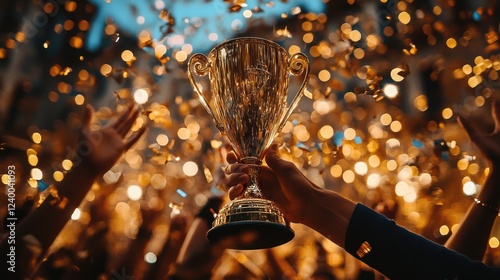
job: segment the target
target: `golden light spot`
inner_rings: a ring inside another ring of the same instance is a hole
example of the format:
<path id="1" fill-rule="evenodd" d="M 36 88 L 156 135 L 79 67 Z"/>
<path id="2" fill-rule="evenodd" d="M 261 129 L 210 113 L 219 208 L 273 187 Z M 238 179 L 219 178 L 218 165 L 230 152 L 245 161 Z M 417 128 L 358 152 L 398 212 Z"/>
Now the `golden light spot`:
<path id="1" fill-rule="evenodd" d="M 38 187 L 38 183 L 36 179 L 32 178 L 29 178 L 28 181 L 29 186 L 34 189 L 36 189 Z"/>
<path id="2" fill-rule="evenodd" d="M 35 155 L 29 155 L 28 157 L 28 161 L 31 166 L 36 166 L 38 163 L 38 157 Z"/>
<path id="3" fill-rule="evenodd" d="M 159 58 L 163 57 L 166 52 L 167 52 L 167 48 L 166 46 L 162 44 L 158 44 L 157 47 L 156 45 L 154 49 L 155 55 L 158 59 Z"/>
<path id="4" fill-rule="evenodd" d="M 79 94 L 75 96 L 74 101 L 75 99 L 75 104 L 78 105 L 83 105 L 85 101 L 85 97 L 83 95 Z"/>
<path id="5" fill-rule="evenodd" d="M 168 136 L 164 134 L 159 134 L 156 138 L 156 142 L 161 146 L 166 146 L 168 144 L 169 140 Z"/>
<path id="6" fill-rule="evenodd" d="M 357 101 L 357 95 L 352 92 L 347 92 L 344 96 L 344 101 L 347 103 L 353 103 Z"/>
<path id="7" fill-rule="evenodd" d="M 322 139 L 327 140 L 333 137 L 334 133 L 334 132 L 333 128 L 329 125 L 324 125 L 318 132 L 318 136 Z"/>
<path id="8" fill-rule="evenodd" d="M 346 170 L 342 175 L 342 177 L 345 183 L 350 183 L 354 182 L 355 177 L 355 173 L 354 172 L 350 170 Z"/>
<path id="9" fill-rule="evenodd" d="M 420 185 L 424 186 L 428 186 L 431 185 L 432 181 L 432 176 L 428 173 L 422 173 L 418 178 Z"/>
<path id="10" fill-rule="evenodd" d="M 490 247 L 494 249 L 499 247 L 500 246 L 500 242 L 498 238 L 496 237 L 492 237 L 490 238 L 488 243 Z"/>
<path id="11" fill-rule="evenodd" d="M 379 174 L 373 173 L 368 176 L 366 181 L 368 189 L 374 189 L 378 187 L 380 185 L 381 181 L 381 177 Z"/>
<path id="12" fill-rule="evenodd" d="M 411 21 L 411 18 L 410 14 L 405 11 L 404 11 L 402 12 L 398 15 L 398 17 L 399 21 L 404 24 L 406 25 L 407 24 Z"/>
<path id="13" fill-rule="evenodd" d="M 64 161 L 63 159 L 62 166 L 63 168 L 68 171 L 73 167 L 73 164 L 71 160 L 67 159 L 65 159 Z"/>
<path id="14" fill-rule="evenodd" d="M 187 56 L 188 56 L 186 52 L 181 50 L 181 51 L 176 52 L 175 57 L 175 59 L 179 62 L 185 62 L 183 61 L 187 60 Z"/>
<path id="15" fill-rule="evenodd" d="M 379 166 L 380 164 L 380 158 L 376 155 L 371 155 L 368 159 L 368 165 L 369 163 L 370 167 L 375 168 Z"/>
<path id="16" fill-rule="evenodd" d="M 117 29 L 115 25 L 111 24 L 107 24 L 104 30 L 105 34 L 109 36 L 114 35 L 117 31 Z"/>
<path id="17" fill-rule="evenodd" d="M 457 168 L 460 170 L 466 170 L 468 167 L 469 163 L 468 159 L 463 158 L 463 159 L 458 160 L 457 163 Z"/>
<path id="18" fill-rule="evenodd" d="M 42 137 L 40 133 L 36 132 L 32 134 L 32 138 L 33 142 L 37 144 L 41 143 L 42 139 Z"/>
<path id="19" fill-rule="evenodd" d="M 350 34 L 352 30 L 352 26 L 348 23 L 343 23 L 340 27 L 340 29 L 344 34 L 348 35 Z"/>
<path id="20" fill-rule="evenodd" d="M 83 42 L 82 38 L 78 37 L 79 36 L 75 36 L 70 39 L 70 46 L 72 46 L 74 48 L 79 49 L 83 47 Z"/>
<path id="21" fill-rule="evenodd" d="M 407 183 L 403 181 L 399 181 L 398 183 L 397 181 L 395 188 L 394 187 L 394 192 L 399 196 L 404 196 L 410 191 L 410 187 Z"/>
<path id="22" fill-rule="evenodd" d="M 35 150 L 31 148 L 27 149 L 26 152 L 27 156 L 32 155 L 37 155 L 37 154 L 36 150 Z"/>
<path id="23" fill-rule="evenodd" d="M 78 24 L 78 28 L 82 31 L 87 31 L 89 29 L 90 25 L 88 21 L 86 20 L 81 20 Z"/>
<path id="24" fill-rule="evenodd" d="M 354 30 L 349 33 L 349 37 L 352 41 L 356 42 L 360 40 L 361 40 L 362 35 L 361 34 L 358 30 Z"/>
<path id="25" fill-rule="evenodd" d="M 339 165 L 333 165 L 330 169 L 330 173 L 333 177 L 338 178 L 342 175 L 342 167 Z"/>
<path id="26" fill-rule="evenodd" d="M 301 52 L 301 49 L 296 45 L 291 45 L 288 50 L 289 54 L 293 55 L 294 54 Z"/>
<path id="27" fill-rule="evenodd" d="M 442 12 L 442 8 L 439 6 L 434 6 L 433 9 L 433 13 L 436 15 L 440 15 Z"/>
<path id="28" fill-rule="evenodd" d="M 386 84 L 383 88 L 384 95 L 390 99 L 392 99 L 398 96 L 399 94 L 399 90 L 397 86 L 392 84 Z"/>
<path id="29" fill-rule="evenodd" d="M 445 119 L 449 119 L 453 116 L 453 112 L 451 108 L 446 108 L 444 109 L 443 109 L 442 113 L 442 117 Z"/>
<path id="30" fill-rule="evenodd" d="M 30 173 L 32 178 L 36 180 L 41 180 L 43 178 L 43 174 L 41 170 L 38 168 L 33 168 Z"/>
<path id="31" fill-rule="evenodd" d="M 247 19 L 252 17 L 253 13 L 251 10 L 245 10 L 244 12 L 243 10 L 243 15 L 246 19 L 247 17 Z"/>
<path id="32" fill-rule="evenodd" d="M 368 171 L 368 167 L 366 163 L 362 161 L 359 161 L 354 164 L 354 170 L 358 175 L 362 175 L 362 176 L 366 175 Z"/>
<path id="33" fill-rule="evenodd" d="M 442 225 L 439 229 L 440 234 L 443 236 L 444 236 L 448 235 L 450 231 L 448 226 L 444 225 Z"/>
<path id="34" fill-rule="evenodd" d="M 469 174 L 470 174 L 474 175 L 479 173 L 479 168 L 480 168 L 478 164 L 476 163 L 471 163 L 468 168 L 467 171 L 468 169 Z"/>
<path id="35" fill-rule="evenodd" d="M 327 70 L 322 70 L 318 73 L 318 77 L 322 82 L 326 82 L 330 80 L 331 76 L 330 72 Z"/>
<path id="36" fill-rule="evenodd" d="M 294 127 L 293 132 L 298 141 L 304 142 L 308 140 L 309 140 L 310 136 L 309 132 L 305 126 L 303 125 L 298 125 Z"/>
<path id="37" fill-rule="evenodd" d="M 401 122 L 396 120 L 391 123 L 390 128 L 393 132 L 397 132 L 401 131 L 402 127 L 402 126 Z"/>
<path id="38" fill-rule="evenodd" d="M 396 169 L 398 165 L 396 161 L 394 160 L 389 160 L 388 162 L 387 160 L 386 166 L 387 164 L 387 168 L 390 172 L 391 171 L 397 170 Z"/>
<path id="39" fill-rule="evenodd" d="M 307 33 L 303 35 L 302 40 L 306 43 L 311 43 L 314 39 L 314 35 L 311 33 Z"/>
<path id="40" fill-rule="evenodd" d="M 354 57 L 358 59 L 362 59 L 365 55 L 365 53 L 363 49 L 361 48 L 356 48 L 353 52 Z"/>
<path id="41" fill-rule="evenodd" d="M 471 65 L 467 64 L 466 64 L 462 66 L 462 71 L 467 75 L 471 74 L 472 73 L 472 69 Z"/>
<path id="42" fill-rule="evenodd" d="M 211 147 L 215 149 L 217 149 L 221 147 L 222 145 L 222 141 L 215 140 L 211 140 L 210 143 L 211 143 Z"/>
<path id="43" fill-rule="evenodd" d="M 185 175 L 189 176 L 193 176 L 197 174 L 199 169 L 196 163 L 191 161 L 185 162 L 182 168 Z"/>
<path id="44" fill-rule="evenodd" d="M 426 111 L 428 108 L 428 100 L 426 96 L 422 94 L 418 96 L 417 96 L 414 100 L 413 104 L 416 109 L 422 112 Z"/>
<path id="45" fill-rule="evenodd" d="M 100 68 L 100 73 L 105 76 L 108 76 L 110 73 L 111 75 L 112 69 L 111 65 L 107 64 L 103 64 Z"/>
<path id="46" fill-rule="evenodd" d="M 142 192 L 143 194 L 141 187 L 140 187 L 137 185 L 130 185 L 127 189 L 127 195 L 129 198 L 130 199 L 135 201 L 139 200 L 142 196 Z"/>
<path id="47" fill-rule="evenodd" d="M 134 97 L 135 102 L 136 102 L 139 104 L 144 104 L 148 101 L 149 97 L 148 92 L 144 89 L 140 88 L 135 91 L 133 95 Z"/>
<path id="48" fill-rule="evenodd" d="M 485 98 L 482 96 L 478 96 L 475 98 L 475 102 L 476 106 L 480 107 L 485 105 Z"/>
<path id="49" fill-rule="evenodd" d="M 81 210 L 77 208 L 73 211 L 73 212 L 71 216 L 71 219 L 76 221 L 76 220 L 80 219 L 80 218 L 82 214 Z"/>
<path id="50" fill-rule="evenodd" d="M 392 122 L 392 118 L 390 114 L 386 113 L 382 114 L 384 115 L 381 115 L 380 119 L 380 123 L 385 126 L 387 126 Z"/>
<path id="51" fill-rule="evenodd" d="M 453 38 L 449 38 L 448 40 L 447 38 L 446 44 L 448 48 L 453 49 L 457 46 L 457 41 Z"/>
<path id="52" fill-rule="evenodd" d="M 306 31 L 307 32 L 312 30 L 313 28 L 313 24 L 309 21 L 304 21 L 302 24 L 302 30 Z"/>
<path id="53" fill-rule="evenodd" d="M 63 180 L 64 176 L 64 174 L 60 171 L 56 171 L 53 173 L 53 177 L 55 181 L 60 182 Z"/>
<path id="54" fill-rule="evenodd" d="M 478 190 L 478 189 L 475 183 L 471 181 L 470 181 L 463 183 L 462 189 L 463 193 L 468 196 L 474 195 Z"/>
<path id="55" fill-rule="evenodd" d="M 72 20 L 66 20 L 63 25 L 63 28 L 67 31 L 69 31 L 73 29 L 75 24 L 74 23 Z"/>
<path id="56" fill-rule="evenodd" d="M 131 50 L 126 50 L 121 53 L 121 57 L 123 61 L 128 62 L 134 59 L 134 55 Z"/>
<path id="57" fill-rule="evenodd" d="M 180 139 L 185 140 L 189 138 L 190 136 L 190 131 L 186 128 L 180 128 L 177 133 L 177 134 Z"/>
<path id="58" fill-rule="evenodd" d="M 74 1 L 68 1 L 65 3 L 65 7 L 66 11 L 70 12 L 74 12 L 75 11 L 77 7 L 77 3 Z"/>
<path id="59" fill-rule="evenodd" d="M 346 130 L 345 128 L 344 134 L 344 138 L 347 140 L 354 140 L 354 139 L 356 136 L 356 131 L 352 128 L 347 128 Z"/>
<path id="60" fill-rule="evenodd" d="M 481 82 L 480 77 L 476 76 L 475 76 L 468 78 L 468 83 L 469 87 L 474 88 Z"/>
<path id="61" fill-rule="evenodd" d="M 49 70 L 49 74 L 53 77 L 57 76 L 62 71 L 62 67 L 60 65 L 56 64 L 54 65 L 52 65 Z"/>

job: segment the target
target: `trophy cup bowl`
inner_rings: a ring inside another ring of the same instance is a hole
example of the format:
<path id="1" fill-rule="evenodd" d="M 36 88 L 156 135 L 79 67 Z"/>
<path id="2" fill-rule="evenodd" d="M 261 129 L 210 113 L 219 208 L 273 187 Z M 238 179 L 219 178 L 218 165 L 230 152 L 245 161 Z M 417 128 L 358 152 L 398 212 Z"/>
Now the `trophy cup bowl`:
<path id="1" fill-rule="evenodd" d="M 234 249 L 258 249 L 274 247 L 285 243 L 293 239 L 294 233 L 280 211 L 273 202 L 263 197 L 257 180 L 264 152 L 281 130 L 302 96 L 308 80 L 309 70 L 309 59 L 302 53 L 297 53 L 290 56 L 285 49 L 273 41 L 254 37 L 242 37 L 223 42 L 212 49 L 207 56 L 197 53 L 188 60 L 187 70 L 189 80 L 201 103 L 210 115 L 219 131 L 226 137 L 241 162 L 251 166 L 250 181 L 244 193 L 223 206 L 218 213 L 211 228 L 207 233 L 207 238 L 212 242 L 226 241 L 226 247 Z M 290 75 L 304 77 L 297 93 L 289 98 L 288 88 Z M 208 76 L 210 89 L 203 90 L 202 84 L 195 81 L 195 76 Z"/>

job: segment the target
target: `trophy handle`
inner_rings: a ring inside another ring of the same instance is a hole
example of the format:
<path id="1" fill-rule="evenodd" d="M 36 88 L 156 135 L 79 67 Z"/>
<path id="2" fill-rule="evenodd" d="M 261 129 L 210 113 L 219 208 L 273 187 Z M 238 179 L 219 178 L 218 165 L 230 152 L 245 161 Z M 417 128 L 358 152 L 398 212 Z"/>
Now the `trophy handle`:
<path id="1" fill-rule="evenodd" d="M 297 105 L 304 93 L 304 91 L 309 79 L 310 68 L 309 67 L 309 59 L 302 53 L 296 53 L 290 57 L 288 70 L 292 75 L 296 76 L 300 75 L 304 73 L 304 78 L 300 87 L 294 98 L 291 103 L 284 117 L 281 121 L 278 131 L 281 131 L 283 127 Z"/>
<path id="2" fill-rule="evenodd" d="M 211 68 L 211 63 L 207 57 L 201 53 L 197 53 L 190 57 L 189 61 L 188 59 L 187 70 L 188 78 L 191 84 L 198 96 L 201 103 L 206 110 L 215 122 L 217 128 L 221 129 L 222 127 L 217 119 L 213 113 L 212 110 L 207 101 L 208 100 L 196 83 L 194 74 L 201 77 L 208 75 Z"/>

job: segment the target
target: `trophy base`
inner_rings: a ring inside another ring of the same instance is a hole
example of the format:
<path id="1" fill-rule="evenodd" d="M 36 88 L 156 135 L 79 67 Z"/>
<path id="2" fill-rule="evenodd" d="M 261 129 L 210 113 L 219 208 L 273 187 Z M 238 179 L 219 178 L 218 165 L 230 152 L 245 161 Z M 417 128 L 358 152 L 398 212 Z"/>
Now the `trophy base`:
<path id="1" fill-rule="evenodd" d="M 243 198 L 231 201 L 222 208 L 214 221 L 213 226 L 207 233 L 207 237 L 211 243 L 220 243 L 225 247 L 230 249 L 249 250 L 269 248 L 281 245 L 293 239 L 294 235 L 294 231 L 288 226 L 283 216 L 277 207 L 269 200 L 258 198 Z"/>

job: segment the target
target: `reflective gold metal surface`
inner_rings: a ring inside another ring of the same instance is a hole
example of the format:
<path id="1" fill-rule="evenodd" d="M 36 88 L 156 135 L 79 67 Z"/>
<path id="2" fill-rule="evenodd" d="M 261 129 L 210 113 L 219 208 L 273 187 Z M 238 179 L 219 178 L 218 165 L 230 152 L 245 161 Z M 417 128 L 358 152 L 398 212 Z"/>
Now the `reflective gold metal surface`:
<path id="1" fill-rule="evenodd" d="M 284 48 L 272 41 L 253 37 L 243 37 L 227 41 L 213 48 L 208 55 L 195 54 L 188 60 L 188 77 L 203 106 L 211 116 L 220 132 L 225 135 L 242 163 L 251 164 L 250 181 L 244 194 L 224 206 L 219 212 L 207 237 L 214 242 L 227 238 L 237 239 L 237 234 L 244 235 L 244 231 L 254 231 L 253 238 L 244 238 L 227 246 L 239 249 L 257 249 L 280 245 L 293 238 L 293 233 L 279 210 L 271 201 L 264 199 L 257 183 L 257 179 L 264 151 L 273 141 L 275 137 L 281 130 L 302 96 L 309 77 L 309 65 L 308 58 L 300 52 L 290 56 Z M 301 85 L 297 93 L 290 98 L 288 90 L 290 75 L 303 76 Z M 196 81 L 195 76 L 207 76 L 209 80 L 209 89 Z"/>

